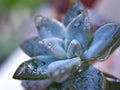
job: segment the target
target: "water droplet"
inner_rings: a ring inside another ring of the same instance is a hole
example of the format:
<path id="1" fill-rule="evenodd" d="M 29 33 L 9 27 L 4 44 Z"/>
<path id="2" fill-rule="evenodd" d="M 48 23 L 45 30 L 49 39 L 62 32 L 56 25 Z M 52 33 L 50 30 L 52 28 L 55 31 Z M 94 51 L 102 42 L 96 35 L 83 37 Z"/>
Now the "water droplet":
<path id="1" fill-rule="evenodd" d="M 78 72 L 81 72 L 82 70 L 83 69 L 79 69 Z"/>
<path id="2" fill-rule="evenodd" d="M 42 40 L 37 43 L 41 44 L 44 44 L 44 41 Z"/>
<path id="3" fill-rule="evenodd" d="M 63 26 L 63 24 L 61 23 L 58 25 Z"/>
<path id="4" fill-rule="evenodd" d="M 86 78 L 82 78 L 82 80 L 83 82 L 87 80 Z"/>
<path id="5" fill-rule="evenodd" d="M 41 24 L 43 17 L 39 15 L 35 17 L 35 22 L 34 20 L 36 27 L 39 27 Z"/>
<path id="6" fill-rule="evenodd" d="M 28 65 L 28 68 L 32 69 L 32 65 Z"/>
<path id="7" fill-rule="evenodd" d="M 58 76 L 60 73 L 59 69 L 58 71 L 57 69 L 54 73 L 54 76 Z"/>
<path id="8" fill-rule="evenodd" d="M 61 73 L 65 73 L 65 70 L 63 69 L 62 68 Z"/>
<path id="9" fill-rule="evenodd" d="M 77 86 L 73 85 L 73 88 L 76 89 L 76 87 Z"/>
<path id="10" fill-rule="evenodd" d="M 50 41 L 48 44 L 49 45 L 51 45 Z"/>
<path id="11" fill-rule="evenodd" d="M 48 43 L 48 48 L 52 50 L 53 50 L 53 47 L 51 43 Z"/>
<path id="12" fill-rule="evenodd" d="M 52 49 L 52 46 L 50 45 L 47 46 L 49 47 L 47 48 Z"/>
<path id="13" fill-rule="evenodd" d="M 47 44 L 49 49 L 52 47 L 50 42 L 47 43 L 49 44 Z"/>
<path id="14" fill-rule="evenodd" d="M 47 33 L 51 33 L 51 31 L 49 30 L 47 30 Z"/>
<path id="15" fill-rule="evenodd" d="M 79 20 L 78 22 L 77 20 L 74 24 L 75 27 L 79 26 L 80 24 Z"/>
<path id="16" fill-rule="evenodd" d="M 80 64 L 76 67 L 77 71 L 81 66 L 81 64 Z"/>
<path id="17" fill-rule="evenodd" d="M 37 73 L 37 71 L 33 70 L 32 75 L 33 73 L 33 75 Z"/>
<path id="18" fill-rule="evenodd" d="M 51 49 L 52 48 L 49 44 L 48 48 Z"/>

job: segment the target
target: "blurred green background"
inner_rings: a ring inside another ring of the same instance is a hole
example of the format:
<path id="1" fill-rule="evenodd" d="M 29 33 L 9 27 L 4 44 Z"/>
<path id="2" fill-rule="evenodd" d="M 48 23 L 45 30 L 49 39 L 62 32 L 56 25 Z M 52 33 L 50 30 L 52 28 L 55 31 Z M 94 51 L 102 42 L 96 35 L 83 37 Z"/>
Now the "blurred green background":
<path id="1" fill-rule="evenodd" d="M 27 20 L 29 19 L 31 15 L 38 7 L 39 6 L 45 2 L 45 0 L 0 0 L 0 65 L 5 61 L 8 56 L 17 48 L 15 47 L 18 47 L 21 35 L 21 32 L 23 32 L 23 25 L 25 25 Z"/>

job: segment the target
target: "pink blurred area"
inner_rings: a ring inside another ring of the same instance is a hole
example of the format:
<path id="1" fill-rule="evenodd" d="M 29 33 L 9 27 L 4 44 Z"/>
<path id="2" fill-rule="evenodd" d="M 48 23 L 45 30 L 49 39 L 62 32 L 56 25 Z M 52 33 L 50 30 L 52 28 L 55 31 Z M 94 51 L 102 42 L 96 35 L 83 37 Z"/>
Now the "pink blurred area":
<path id="1" fill-rule="evenodd" d="M 119 79 L 120 79 L 120 69 L 119 71 L 120 67 L 120 46 L 119 48 L 115 50 L 115 51 L 108 59 L 104 61 L 100 61 L 95 63 L 94 66 L 100 70 L 101 71 L 105 73 L 115 77 Z"/>
<path id="2" fill-rule="evenodd" d="M 97 13 L 103 17 L 105 17 L 103 18 L 110 22 L 119 23 L 120 23 L 120 9 L 119 11 L 120 5 L 120 0 L 99 0 L 95 7 L 97 7 L 95 9 Z"/>

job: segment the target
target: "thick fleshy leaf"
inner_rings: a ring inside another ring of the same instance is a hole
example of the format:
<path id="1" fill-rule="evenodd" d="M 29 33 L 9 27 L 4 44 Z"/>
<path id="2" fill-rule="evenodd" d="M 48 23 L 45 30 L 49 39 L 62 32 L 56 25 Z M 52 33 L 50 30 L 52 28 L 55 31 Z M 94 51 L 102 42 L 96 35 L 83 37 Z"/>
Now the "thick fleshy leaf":
<path id="1" fill-rule="evenodd" d="M 86 11 L 84 7 L 80 1 L 78 0 L 76 0 L 71 6 L 66 15 L 65 16 L 65 17 L 63 21 L 64 25 L 67 26 L 73 19 L 74 18 L 83 12 L 87 12 Z"/>
<path id="2" fill-rule="evenodd" d="M 97 69 L 92 66 L 90 66 L 86 71 L 82 72 L 79 73 L 79 72 L 74 73 L 71 77 L 70 75 L 70 78 L 62 83 L 63 84 L 52 84 L 51 87 L 50 85 L 48 90 L 104 90 L 105 88 L 105 81 L 102 73 Z"/>
<path id="3" fill-rule="evenodd" d="M 103 53 L 105 54 L 103 54 L 97 58 L 97 60 L 102 61 L 106 60 L 111 54 L 111 49 L 113 48 L 108 49 L 108 50 Z"/>
<path id="4" fill-rule="evenodd" d="M 49 38 L 43 39 L 38 43 L 45 48 L 48 53 L 54 57 L 58 58 L 59 59 L 63 59 L 67 58 L 66 51 L 65 53 L 64 47 L 64 43 L 62 39 L 57 38 L 53 37 L 55 38 Z"/>
<path id="5" fill-rule="evenodd" d="M 92 60 L 94 60 L 102 56 L 108 51 L 108 53 L 110 53 L 109 49 L 111 49 L 114 45 L 120 38 L 120 25 L 109 23 L 111 24 L 107 24 L 99 28 L 95 33 L 89 45 L 88 50 L 86 50 L 83 56 L 83 59 Z"/>
<path id="6" fill-rule="evenodd" d="M 83 51 L 81 46 L 79 42 L 76 40 L 72 40 L 69 46 L 68 45 L 67 56 L 68 58 L 72 58 L 77 56 L 80 57 L 80 55 L 81 55 Z"/>
<path id="7" fill-rule="evenodd" d="M 116 49 L 117 48 L 120 46 L 120 37 L 113 45 L 110 53 L 113 53 Z"/>
<path id="8" fill-rule="evenodd" d="M 26 41 L 21 44 L 21 47 L 24 52 L 31 57 L 38 56 L 44 54 L 46 55 L 48 53 L 42 48 L 44 47 L 40 46 L 38 42 L 39 42 L 39 38 L 37 37 L 33 37 L 35 38 L 32 38 Z"/>
<path id="9" fill-rule="evenodd" d="M 90 38 L 90 23 L 88 18 L 86 14 L 84 13 L 83 13 L 79 15 L 68 25 L 66 35 L 66 48 L 72 40 L 76 40 L 80 42 L 79 43 L 81 44 L 81 46 L 83 49 L 84 51 L 86 49 Z"/>
<path id="10" fill-rule="evenodd" d="M 120 39 L 118 39 L 112 46 L 111 48 L 104 52 L 105 53 L 96 59 L 98 60 L 106 60 L 116 49 L 117 48 L 120 46 Z"/>
<path id="11" fill-rule="evenodd" d="M 35 25 L 38 31 L 40 38 L 40 39 L 54 37 L 62 38 L 62 40 L 65 36 L 65 28 L 63 24 L 56 20 L 51 18 L 41 16 L 37 16 L 35 19 Z"/>
<path id="12" fill-rule="evenodd" d="M 52 83 L 51 79 L 46 79 L 44 80 L 22 80 L 22 85 L 25 89 L 26 90 L 46 90 L 47 87 Z"/>
<path id="13" fill-rule="evenodd" d="M 56 59 L 52 57 L 48 56 L 38 56 L 36 57 L 35 57 L 29 60 L 22 63 L 18 68 L 14 74 L 13 78 L 15 79 L 28 80 L 38 80 L 47 79 L 49 77 L 48 72 L 48 67 L 49 63 L 54 62 L 52 61 L 56 61 Z"/>
<path id="14" fill-rule="evenodd" d="M 51 63 L 48 67 L 49 74 L 51 79 L 56 82 L 63 82 L 65 80 L 73 73 L 77 70 L 77 67 L 81 65 L 81 59 L 78 57 L 74 58 L 65 60 L 56 61 Z"/>

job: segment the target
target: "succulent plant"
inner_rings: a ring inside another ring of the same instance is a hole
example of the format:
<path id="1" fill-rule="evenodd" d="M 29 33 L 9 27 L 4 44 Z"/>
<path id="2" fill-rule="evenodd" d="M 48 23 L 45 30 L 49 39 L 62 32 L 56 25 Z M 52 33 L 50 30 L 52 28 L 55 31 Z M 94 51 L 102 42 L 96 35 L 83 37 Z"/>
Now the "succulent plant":
<path id="1" fill-rule="evenodd" d="M 50 79 L 51 81 L 50 85 L 48 85 L 48 90 L 103 90 L 105 87 L 105 82 L 103 74 L 97 69 L 92 66 L 92 62 L 93 63 L 97 60 L 104 60 L 108 58 L 120 44 L 120 25 L 112 23 L 106 24 L 102 26 L 92 35 L 91 34 L 91 28 L 88 15 L 87 12 L 83 6 L 80 2 L 76 1 L 76 2 L 72 4 L 64 19 L 62 23 L 52 18 L 45 17 L 43 16 L 39 16 L 35 17 L 35 25 L 37 29 L 38 33 L 38 37 L 35 37 L 24 42 L 21 46 L 21 47 L 25 53 L 29 55 L 31 59 L 22 63 L 18 68 L 15 73 L 13 77 L 14 79 L 27 80 L 32 83 L 30 87 L 35 87 L 36 82 L 38 82 L 37 85 L 38 85 L 39 81 L 36 80 L 43 80 Z M 30 81 L 28 80 L 34 80 L 34 83 Z"/>

